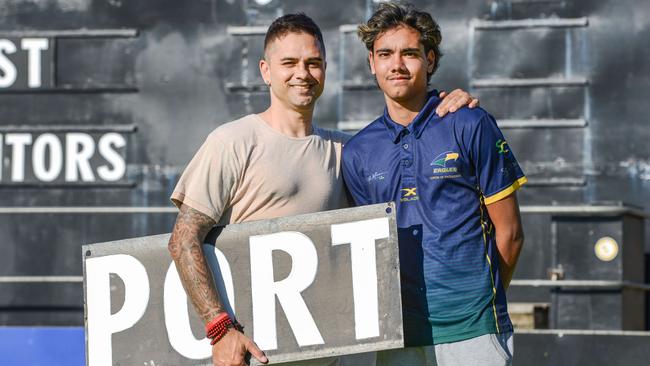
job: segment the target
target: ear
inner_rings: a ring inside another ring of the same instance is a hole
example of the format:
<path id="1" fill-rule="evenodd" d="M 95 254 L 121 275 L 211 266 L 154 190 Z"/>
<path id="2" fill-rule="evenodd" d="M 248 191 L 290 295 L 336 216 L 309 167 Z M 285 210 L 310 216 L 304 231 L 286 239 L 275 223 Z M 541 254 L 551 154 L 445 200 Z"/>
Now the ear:
<path id="1" fill-rule="evenodd" d="M 260 73 L 265 83 L 265 84 L 270 85 L 271 80 L 270 73 L 270 66 L 268 62 L 263 58 L 259 61 L 259 65 Z"/>
<path id="2" fill-rule="evenodd" d="M 377 74 L 376 73 L 374 64 L 373 53 L 372 51 L 369 51 L 368 56 L 368 61 L 370 68 L 372 76 L 373 75 Z"/>
<path id="3" fill-rule="evenodd" d="M 435 63 L 435 55 L 433 51 L 434 50 L 429 50 L 427 54 L 427 60 L 428 64 L 427 69 L 428 73 L 434 72 L 433 71 Z"/>

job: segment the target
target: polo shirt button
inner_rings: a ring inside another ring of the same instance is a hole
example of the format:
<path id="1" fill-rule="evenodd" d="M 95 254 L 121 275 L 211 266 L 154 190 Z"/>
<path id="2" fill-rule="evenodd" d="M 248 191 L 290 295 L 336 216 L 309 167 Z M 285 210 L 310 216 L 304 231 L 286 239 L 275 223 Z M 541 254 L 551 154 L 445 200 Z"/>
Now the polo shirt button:
<path id="1" fill-rule="evenodd" d="M 403 160 L 403 165 L 407 167 L 409 167 L 411 165 L 411 161 L 409 160 Z"/>
<path id="2" fill-rule="evenodd" d="M 408 143 L 404 143 L 406 144 L 403 144 L 403 148 L 406 149 L 408 149 L 409 146 Z"/>

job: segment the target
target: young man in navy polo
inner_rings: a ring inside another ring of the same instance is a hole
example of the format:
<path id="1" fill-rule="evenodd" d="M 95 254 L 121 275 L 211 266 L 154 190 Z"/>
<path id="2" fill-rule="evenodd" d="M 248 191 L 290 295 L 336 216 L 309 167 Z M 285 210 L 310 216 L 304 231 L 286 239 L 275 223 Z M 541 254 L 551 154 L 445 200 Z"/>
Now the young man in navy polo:
<path id="1" fill-rule="evenodd" d="M 407 346 L 420 346 L 398 351 L 387 351 L 378 353 L 378 364 L 509 365 L 512 361 L 512 325 L 508 315 L 505 291 L 511 279 L 523 242 L 521 223 L 515 190 L 526 182 L 526 178 L 492 116 L 482 109 L 463 109 L 440 118 L 434 111 L 440 101 L 435 92 L 427 92 L 428 81 L 437 68 L 441 54 L 438 48 L 441 40 L 439 27 L 429 14 L 407 6 L 383 3 L 358 33 L 369 50 L 369 65 L 385 98 L 386 106 L 384 113 L 350 140 L 343 149 L 343 173 L 346 184 L 356 204 L 361 205 L 393 201 L 397 203 L 405 340 Z"/>

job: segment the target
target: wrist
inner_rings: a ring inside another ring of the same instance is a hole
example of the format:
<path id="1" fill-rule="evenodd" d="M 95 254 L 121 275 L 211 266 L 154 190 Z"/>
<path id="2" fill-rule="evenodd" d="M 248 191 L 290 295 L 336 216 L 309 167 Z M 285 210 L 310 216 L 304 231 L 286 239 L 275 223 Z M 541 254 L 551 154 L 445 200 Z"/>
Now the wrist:
<path id="1" fill-rule="evenodd" d="M 211 345 L 213 345 L 220 341 L 232 328 L 239 330 L 243 329 L 237 322 L 233 321 L 230 317 L 226 312 L 223 312 L 218 315 L 212 320 L 206 324 L 206 337 L 211 339 Z"/>

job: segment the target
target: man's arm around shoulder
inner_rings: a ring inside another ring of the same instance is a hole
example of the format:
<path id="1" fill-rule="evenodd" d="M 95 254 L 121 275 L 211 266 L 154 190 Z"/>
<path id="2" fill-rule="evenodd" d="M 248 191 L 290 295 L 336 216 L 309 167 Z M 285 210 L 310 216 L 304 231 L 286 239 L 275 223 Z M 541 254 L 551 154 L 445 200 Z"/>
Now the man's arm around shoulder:
<path id="1" fill-rule="evenodd" d="M 184 204 L 181 207 L 169 241 L 168 248 L 173 259 L 183 286 L 195 309 L 205 324 L 206 324 L 225 311 L 215 288 L 211 272 L 209 268 L 202 249 L 202 245 L 207 234 L 216 223 L 212 218 Z M 224 365 L 233 366 L 246 365 L 245 356 L 248 351 L 263 364 L 269 361 L 253 341 L 238 331 L 231 329 L 225 336 L 212 347 L 212 354 L 213 364 L 220 366 Z"/>

